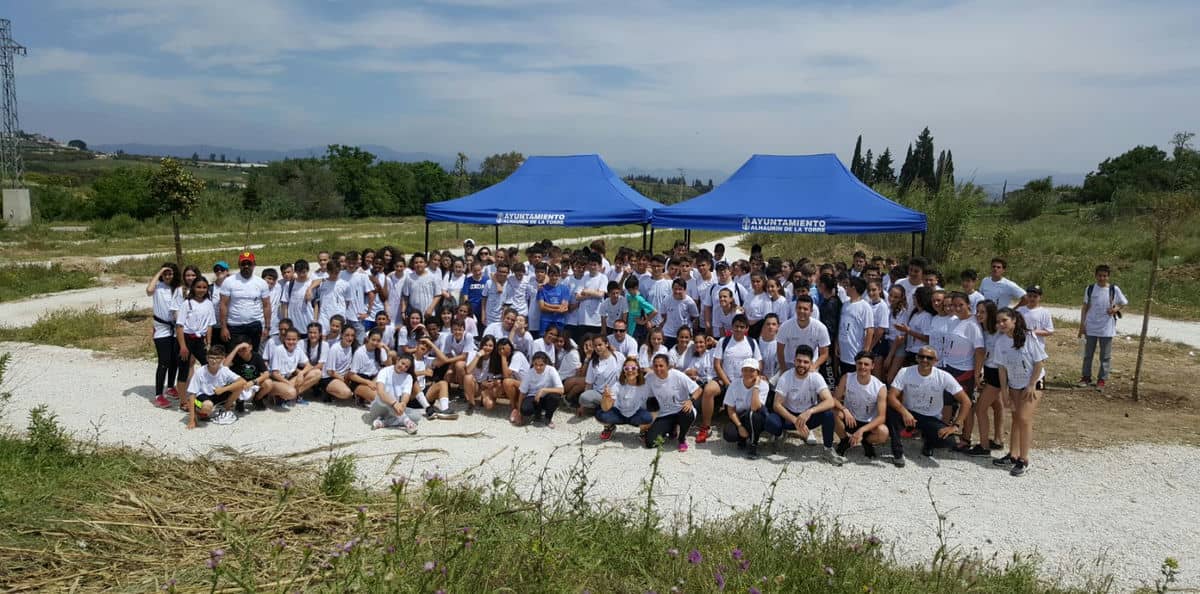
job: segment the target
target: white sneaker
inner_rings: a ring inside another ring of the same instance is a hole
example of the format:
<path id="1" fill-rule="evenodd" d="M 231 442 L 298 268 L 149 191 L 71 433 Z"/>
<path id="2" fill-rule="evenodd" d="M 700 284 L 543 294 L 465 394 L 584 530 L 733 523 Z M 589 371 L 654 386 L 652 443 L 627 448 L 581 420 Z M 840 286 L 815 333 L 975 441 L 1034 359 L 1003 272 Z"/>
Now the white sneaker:
<path id="1" fill-rule="evenodd" d="M 232 424 L 238 420 L 236 414 L 232 411 L 225 410 L 216 415 L 212 420 L 213 424 L 218 425 L 228 425 Z"/>
<path id="2" fill-rule="evenodd" d="M 410 419 L 406 417 L 402 426 L 402 428 L 407 434 L 412 435 L 417 433 L 417 425 Z"/>
<path id="3" fill-rule="evenodd" d="M 384 428 L 385 424 L 383 420 L 378 418 L 373 421 L 372 425 L 373 429 L 380 429 Z"/>
<path id="4" fill-rule="evenodd" d="M 816 430 L 810 430 L 807 437 L 805 441 L 807 445 L 818 445 L 821 441 L 816 435 Z"/>

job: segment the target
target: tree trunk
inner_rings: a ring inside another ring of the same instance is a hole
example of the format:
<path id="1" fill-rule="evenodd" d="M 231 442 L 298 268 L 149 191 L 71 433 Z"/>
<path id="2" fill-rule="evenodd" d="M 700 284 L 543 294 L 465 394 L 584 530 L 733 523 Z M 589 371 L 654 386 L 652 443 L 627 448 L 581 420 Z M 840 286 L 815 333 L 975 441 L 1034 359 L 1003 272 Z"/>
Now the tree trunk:
<path id="1" fill-rule="evenodd" d="M 182 270 L 184 264 L 178 218 L 173 215 L 172 220 L 176 261 L 176 265 Z"/>
<path id="2" fill-rule="evenodd" d="M 1144 358 L 1144 351 L 1147 338 L 1153 296 L 1155 291 L 1159 258 L 1163 241 L 1156 236 L 1152 254 L 1152 267 L 1150 275 L 1148 290 L 1145 302 L 1143 316 L 1132 388 L 1132 396 L 1135 401 L 1140 400 L 1139 387 Z"/>

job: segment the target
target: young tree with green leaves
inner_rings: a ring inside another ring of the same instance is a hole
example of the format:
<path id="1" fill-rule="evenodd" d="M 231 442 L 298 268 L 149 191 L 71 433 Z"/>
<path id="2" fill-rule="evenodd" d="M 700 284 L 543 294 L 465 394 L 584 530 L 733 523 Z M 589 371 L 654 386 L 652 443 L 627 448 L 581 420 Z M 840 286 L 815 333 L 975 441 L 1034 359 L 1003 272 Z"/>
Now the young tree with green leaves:
<path id="1" fill-rule="evenodd" d="M 875 164 L 872 179 L 872 184 L 885 184 L 894 185 L 896 181 L 893 159 L 889 148 L 885 148 L 884 152 L 880 155 Z"/>
<path id="2" fill-rule="evenodd" d="M 860 165 L 859 178 L 865 185 L 872 185 L 873 163 L 874 159 L 871 149 L 868 149 L 862 163 Z"/>
<path id="3" fill-rule="evenodd" d="M 189 219 L 206 184 L 190 173 L 176 160 L 168 157 L 161 160 L 159 168 L 151 175 L 151 194 L 158 206 L 160 213 L 171 215 L 177 266 L 184 267 L 180 230 L 180 221 Z"/>
<path id="4" fill-rule="evenodd" d="M 920 180 L 924 185 L 932 190 L 937 191 L 937 178 L 935 172 L 935 155 L 934 139 L 928 127 L 925 127 L 917 138 L 914 150 L 914 157 L 916 161 L 915 177 L 914 181 Z"/>
<path id="5" fill-rule="evenodd" d="M 915 179 L 917 167 L 914 155 L 912 143 L 909 143 L 906 155 L 899 174 L 899 187 L 901 194 L 907 191 Z"/>
<path id="6" fill-rule="evenodd" d="M 850 165 L 850 170 L 852 174 L 861 179 L 862 177 L 862 160 L 861 156 L 862 140 L 862 134 L 858 135 Z"/>

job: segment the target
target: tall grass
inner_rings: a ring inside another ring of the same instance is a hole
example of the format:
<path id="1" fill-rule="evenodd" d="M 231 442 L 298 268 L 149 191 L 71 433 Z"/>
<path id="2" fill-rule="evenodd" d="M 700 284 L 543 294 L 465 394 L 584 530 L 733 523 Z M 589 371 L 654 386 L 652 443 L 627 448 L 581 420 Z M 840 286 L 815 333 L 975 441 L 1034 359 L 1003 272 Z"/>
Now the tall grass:
<path id="1" fill-rule="evenodd" d="M 0 266 L 0 302 L 16 300 L 34 295 L 89 287 L 97 284 L 96 279 L 89 272 L 74 270 L 67 270 L 56 264 L 49 267 L 32 265 Z"/>

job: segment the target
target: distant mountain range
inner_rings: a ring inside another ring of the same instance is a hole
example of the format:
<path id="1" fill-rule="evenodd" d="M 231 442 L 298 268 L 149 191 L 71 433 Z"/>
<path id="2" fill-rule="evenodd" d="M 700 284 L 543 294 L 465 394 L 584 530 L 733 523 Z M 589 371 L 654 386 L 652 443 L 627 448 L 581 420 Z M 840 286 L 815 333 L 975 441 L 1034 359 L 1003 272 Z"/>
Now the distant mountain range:
<path id="1" fill-rule="evenodd" d="M 89 146 L 91 150 L 114 153 L 120 150 L 130 154 L 190 158 L 194 153 L 206 160 L 210 154 L 225 155 L 227 160 L 234 161 L 239 157 L 248 162 L 266 162 L 292 158 L 320 157 L 326 153 L 325 147 L 312 147 L 284 150 L 252 149 L 207 145 L 163 145 L 128 143 Z M 1084 173 L 1031 169 L 1007 171 L 958 173 L 958 181 L 973 181 L 996 199 L 1000 196 L 1006 181 L 1009 189 L 1018 189 L 1031 180 L 1052 176 L 1055 184 L 1081 185 L 1085 177 Z M 448 170 L 453 168 L 456 156 L 431 153 L 398 151 L 382 145 L 359 145 L 362 149 L 371 152 L 384 161 L 412 162 L 430 160 Z M 619 175 L 647 175 L 662 178 L 676 177 L 681 173 L 678 168 L 647 168 L 609 163 Z M 706 182 L 711 179 L 718 185 L 727 179 L 729 172 L 713 169 L 683 169 L 683 174 L 689 181 L 699 179 Z M 478 166 L 479 160 L 473 160 L 471 165 Z"/>

